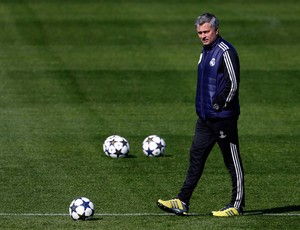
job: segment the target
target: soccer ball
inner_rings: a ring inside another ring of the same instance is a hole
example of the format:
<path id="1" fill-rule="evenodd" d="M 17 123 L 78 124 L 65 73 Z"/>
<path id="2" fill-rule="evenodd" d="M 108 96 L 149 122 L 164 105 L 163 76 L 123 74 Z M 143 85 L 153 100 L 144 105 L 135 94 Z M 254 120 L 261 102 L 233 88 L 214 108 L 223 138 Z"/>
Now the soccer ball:
<path id="1" fill-rule="evenodd" d="M 94 212 L 94 204 L 88 198 L 84 197 L 79 197 L 81 198 L 74 199 L 71 203 L 69 207 L 69 211 L 70 217 L 74 220 L 88 220 L 92 219 Z"/>
<path id="2" fill-rule="evenodd" d="M 161 156 L 164 154 L 166 146 L 164 139 L 157 135 L 149 135 L 151 136 L 146 137 L 143 142 L 143 146 L 142 146 L 144 154 L 149 157 L 156 157 Z"/>
<path id="3" fill-rule="evenodd" d="M 109 136 L 105 141 L 103 145 L 103 150 L 107 156 L 114 158 L 122 158 L 126 157 L 129 153 L 130 148 L 129 143 L 126 139 L 118 135 L 111 135 L 113 136 Z"/>

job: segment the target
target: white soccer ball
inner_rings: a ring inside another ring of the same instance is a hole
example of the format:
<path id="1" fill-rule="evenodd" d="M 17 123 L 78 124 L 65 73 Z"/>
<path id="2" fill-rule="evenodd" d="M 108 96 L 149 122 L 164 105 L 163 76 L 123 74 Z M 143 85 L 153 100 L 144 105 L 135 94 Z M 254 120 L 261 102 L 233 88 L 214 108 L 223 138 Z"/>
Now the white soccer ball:
<path id="1" fill-rule="evenodd" d="M 166 146 L 164 139 L 157 135 L 151 135 L 147 137 L 146 137 L 143 142 L 143 146 L 142 146 L 144 154 L 149 157 L 156 157 L 161 156 L 164 154 Z"/>
<path id="2" fill-rule="evenodd" d="M 92 202 L 92 201 L 85 197 L 80 197 L 75 199 L 70 203 L 69 210 L 70 217 L 74 220 L 91 220 L 94 214 L 94 205 Z"/>
<path id="3" fill-rule="evenodd" d="M 108 156 L 112 158 L 122 158 L 127 157 L 129 153 L 130 147 L 129 143 L 125 138 L 118 135 L 113 135 L 111 136 L 110 136 L 104 141 L 103 146 L 103 150 L 107 156 Z"/>

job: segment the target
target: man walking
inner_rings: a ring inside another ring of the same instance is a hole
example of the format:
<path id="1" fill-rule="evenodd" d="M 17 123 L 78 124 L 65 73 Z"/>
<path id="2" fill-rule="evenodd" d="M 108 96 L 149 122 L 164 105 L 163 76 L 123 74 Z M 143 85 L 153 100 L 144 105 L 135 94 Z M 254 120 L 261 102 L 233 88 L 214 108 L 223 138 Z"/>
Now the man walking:
<path id="1" fill-rule="evenodd" d="M 232 185 L 232 196 L 229 204 L 217 211 L 212 212 L 213 216 L 222 217 L 238 216 L 243 214 L 243 208 L 245 205 L 244 182 L 244 176 L 243 167 L 240 155 L 239 147 L 237 121 L 240 113 L 239 98 L 239 91 L 240 69 L 238 54 L 233 46 L 222 38 L 219 34 L 219 22 L 216 16 L 209 13 L 204 13 L 196 19 L 195 25 L 198 36 L 203 44 L 203 47 L 198 64 L 198 78 L 196 96 L 196 111 L 198 118 L 196 124 L 194 138 L 190 150 L 190 161 L 187 173 L 186 178 L 180 191 L 176 198 L 169 200 L 158 200 L 157 204 L 162 210 L 180 215 L 188 215 L 189 205 L 192 194 L 202 174 L 206 160 L 216 142 L 222 153 L 225 165 L 231 177 Z"/>

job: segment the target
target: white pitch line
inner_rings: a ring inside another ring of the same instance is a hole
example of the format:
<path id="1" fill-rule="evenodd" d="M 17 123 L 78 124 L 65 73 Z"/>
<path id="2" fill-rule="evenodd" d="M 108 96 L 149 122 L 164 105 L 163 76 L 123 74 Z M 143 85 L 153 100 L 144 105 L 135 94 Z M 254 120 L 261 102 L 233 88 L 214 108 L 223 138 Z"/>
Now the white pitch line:
<path id="1" fill-rule="evenodd" d="M 122 213 L 97 213 L 93 215 L 96 216 L 168 216 L 173 215 L 175 214 L 167 213 Z M 65 213 L 0 213 L 0 216 L 69 216 L 69 214 Z"/>
<path id="2" fill-rule="evenodd" d="M 114 213 L 108 214 L 110 213 L 103 214 L 99 213 L 101 214 L 94 214 L 97 216 L 168 216 L 173 215 L 175 214 L 167 213 L 126 213 L 120 214 Z"/>
<path id="3" fill-rule="evenodd" d="M 174 214 L 170 213 L 97 213 L 93 215 L 96 216 L 175 216 Z M 69 214 L 65 213 L 0 213 L 0 216 L 69 216 Z M 260 215 L 269 216 L 300 216 L 300 213 L 264 213 Z M 207 216 L 211 214 L 197 213 L 191 213 L 190 216 Z M 248 214 L 247 216 L 252 216 Z"/>
<path id="4" fill-rule="evenodd" d="M 61 213 L 0 213 L 0 216 L 66 216 L 69 214 Z"/>
<path id="5" fill-rule="evenodd" d="M 273 216 L 300 216 L 300 214 L 298 213 L 265 213 L 262 215 Z"/>

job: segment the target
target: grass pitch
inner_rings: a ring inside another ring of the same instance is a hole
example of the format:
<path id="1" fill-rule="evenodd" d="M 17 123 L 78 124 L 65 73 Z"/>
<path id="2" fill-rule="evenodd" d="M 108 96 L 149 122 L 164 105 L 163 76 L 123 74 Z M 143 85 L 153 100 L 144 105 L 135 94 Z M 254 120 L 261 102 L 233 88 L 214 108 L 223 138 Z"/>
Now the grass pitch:
<path id="1" fill-rule="evenodd" d="M 0 106 L 0 151 L 1 199 L 0 228 L 47 229 L 91 228 L 96 229 L 178 229 L 187 228 L 219 229 L 297 229 L 300 220 L 299 145 L 300 114 L 299 47 L 300 33 L 297 29 L 300 12 L 295 0 L 262 2 L 258 1 L 216 1 L 212 2 L 186 1 L 99 1 L 17 1 L 1 1 L 0 6 L 0 68 L 1 89 Z M 204 174 L 192 198 L 190 211 L 195 215 L 185 218 L 165 214 L 155 206 L 158 198 L 169 199 L 177 194 L 184 179 L 188 163 L 188 154 L 196 118 L 194 107 L 196 80 L 196 67 L 201 47 L 193 27 L 194 19 L 204 11 L 211 11 L 219 17 L 221 24 L 221 35 L 235 46 L 239 52 L 241 64 L 241 113 L 239 125 L 241 152 L 245 168 L 246 212 L 243 217 L 220 219 L 214 218 L 208 213 L 227 204 L 230 197 L 230 179 L 226 171 L 218 148 L 214 148 L 207 162 Z M 102 144 L 106 137 L 113 134 L 121 134 L 131 143 L 130 157 L 126 159 L 110 159 L 102 152 Z M 68 215 L 68 207 L 71 201 L 78 196 L 85 196 L 91 199 L 96 207 L 94 221 L 73 222 Z M 151 134 L 161 135 L 167 143 L 166 157 L 149 159 L 143 154 L 141 145 L 144 138 Z"/>

